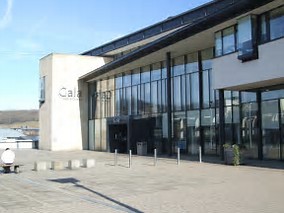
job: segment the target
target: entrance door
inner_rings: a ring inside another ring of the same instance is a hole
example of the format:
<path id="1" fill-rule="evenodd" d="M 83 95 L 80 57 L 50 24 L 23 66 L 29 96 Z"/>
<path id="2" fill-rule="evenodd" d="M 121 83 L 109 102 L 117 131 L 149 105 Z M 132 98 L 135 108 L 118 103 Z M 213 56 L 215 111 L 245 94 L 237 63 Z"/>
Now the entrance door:
<path id="1" fill-rule="evenodd" d="M 281 150 L 280 157 L 281 155 L 281 160 L 284 160 L 284 99 L 280 99 L 280 114 L 281 120 L 280 118 L 281 123 L 280 121 L 281 137 L 280 144 Z"/>
<path id="2" fill-rule="evenodd" d="M 255 158 L 259 157 L 258 156 L 258 140 L 257 113 L 258 108 L 256 102 L 253 102 L 249 103 L 244 103 L 242 106 L 242 126 L 241 131 L 242 139 L 242 143 L 246 148 L 248 151 L 248 157 Z"/>
<path id="3" fill-rule="evenodd" d="M 279 100 L 272 100 L 268 101 L 263 101 L 262 104 L 262 126 L 263 148 L 263 155 L 264 159 L 279 159 L 281 158 L 280 139 L 280 123 L 281 123 L 279 119 Z"/>
<path id="4" fill-rule="evenodd" d="M 116 148 L 118 152 L 119 153 L 127 153 L 127 124 L 112 124 L 110 125 L 109 126 L 109 148 L 110 152 L 114 152 Z"/>

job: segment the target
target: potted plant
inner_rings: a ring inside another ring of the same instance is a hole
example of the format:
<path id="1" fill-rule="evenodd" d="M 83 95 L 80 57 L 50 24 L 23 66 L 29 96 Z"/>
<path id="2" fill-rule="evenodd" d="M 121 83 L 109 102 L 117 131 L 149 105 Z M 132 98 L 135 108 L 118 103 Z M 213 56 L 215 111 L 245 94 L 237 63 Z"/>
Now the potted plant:
<path id="1" fill-rule="evenodd" d="M 227 164 L 237 166 L 243 163 L 243 158 L 242 153 L 243 147 L 241 145 L 235 144 L 231 145 L 226 143 L 226 144 L 223 145 L 224 149 L 224 158 L 225 164 Z"/>

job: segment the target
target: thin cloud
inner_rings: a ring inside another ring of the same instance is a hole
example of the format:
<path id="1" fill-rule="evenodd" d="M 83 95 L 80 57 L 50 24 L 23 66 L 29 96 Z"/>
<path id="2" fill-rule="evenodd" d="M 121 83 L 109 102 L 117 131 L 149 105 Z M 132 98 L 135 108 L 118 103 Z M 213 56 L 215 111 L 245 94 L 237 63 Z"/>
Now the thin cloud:
<path id="1" fill-rule="evenodd" d="M 0 29 L 4 28 L 9 24 L 12 19 L 12 12 L 13 0 L 6 0 L 7 2 L 7 7 L 4 13 L 3 17 L 0 17 Z"/>

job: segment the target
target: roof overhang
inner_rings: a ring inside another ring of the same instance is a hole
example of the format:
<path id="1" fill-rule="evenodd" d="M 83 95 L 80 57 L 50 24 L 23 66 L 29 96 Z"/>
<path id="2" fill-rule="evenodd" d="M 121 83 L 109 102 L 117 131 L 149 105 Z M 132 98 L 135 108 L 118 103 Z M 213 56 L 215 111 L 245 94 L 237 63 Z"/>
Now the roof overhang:
<path id="1" fill-rule="evenodd" d="M 215 26 L 234 18 L 246 13 L 257 8 L 267 4 L 274 1 L 272 0 L 239 0 L 235 1 L 229 5 L 225 9 L 217 11 L 198 20 L 189 25 L 183 27 L 171 33 L 148 44 L 124 56 L 101 67 L 79 78 L 85 81 L 92 81 L 98 77 L 103 75 L 110 71 L 118 68 L 148 55 L 190 37 L 214 27 Z"/>

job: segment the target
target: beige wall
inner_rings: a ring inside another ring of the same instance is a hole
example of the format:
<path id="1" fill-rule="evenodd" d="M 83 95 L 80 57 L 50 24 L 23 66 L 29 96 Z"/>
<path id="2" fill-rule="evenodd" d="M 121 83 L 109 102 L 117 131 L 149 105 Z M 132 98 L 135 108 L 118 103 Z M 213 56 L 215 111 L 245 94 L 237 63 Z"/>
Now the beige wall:
<path id="1" fill-rule="evenodd" d="M 88 90 L 87 83 L 77 81 L 79 77 L 109 62 L 109 58 L 75 55 L 55 54 L 51 54 L 40 60 L 40 76 L 46 76 L 47 83 L 46 84 L 46 101 L 40 108 L 40 137 L 39 148 L 49 150 L 79 150 L 88 148 Z M 78 97 L 78 93 L 81 93 L 80 97 Z"/>
<path id="2" fill-rule="evenodd" d="M 237 59 L 237 53 L 230 54 L 226 56 L 221 57 L 213 59 L 213 85 L 214 89 L 233 89 L 239 90 L 255 88 L 263 87 L 277 84 L 284 83 L 284 69 L 283 71 L 284 63 L 283 57 L 284 43 L 284 39 L 280 39 L 259 46 L 259 59 L 246 62 L 242 63 L 241 61 Z"/>

